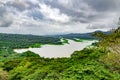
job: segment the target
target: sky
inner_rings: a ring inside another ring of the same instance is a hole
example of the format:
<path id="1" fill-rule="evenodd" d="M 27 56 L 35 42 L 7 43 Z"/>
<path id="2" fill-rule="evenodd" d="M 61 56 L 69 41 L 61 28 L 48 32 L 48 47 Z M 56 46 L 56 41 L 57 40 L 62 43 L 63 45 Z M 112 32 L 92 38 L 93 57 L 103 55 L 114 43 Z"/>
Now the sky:
<path id="1" fill-rule="evenodd" d="M 97 30 L 101 30 L 106 31 L 117 27 L 118 19 L 120 15 L 120 0 L 0 0 L 0 33 L 6 33 L 25 34 L 44 35 L 59 34 L 78 33 L 85 33 L 92 32 Z"/>

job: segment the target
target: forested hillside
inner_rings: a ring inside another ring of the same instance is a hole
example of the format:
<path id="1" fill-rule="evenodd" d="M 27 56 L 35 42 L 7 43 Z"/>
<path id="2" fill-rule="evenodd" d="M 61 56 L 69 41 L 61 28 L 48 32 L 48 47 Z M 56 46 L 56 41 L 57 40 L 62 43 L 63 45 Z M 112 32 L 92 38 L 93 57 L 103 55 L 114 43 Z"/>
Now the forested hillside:
<path id="1" fill-rule="evenodd" d="M 7 47 L 12 48 L 23 48 L 34 47 L 38 47 L 42 44 L 61 44 L 60 41 L 60 39 L 59 38 L 55 38 L 42 36 L 29 35 L 25 35 L 13 34 L 2 34 L 1 32 L 0 37 L 0 48 L 7 48 L 5 47 L 9 48 Z"/>
<path id="2" fill-rule="evenodd" d="M 111 34 L 105 34 L 101 32 L 97 32 L 93 34 L 97 38 L 99 39 L 99 44 L 98 42 L 96 46 L 86 48 L 81 51 L 76 51 L 72 54 L 70 58 L 44 58 L 39 56 L 39 55 L 29 51 L 25 52 L 21 54 L 17 54 L 13 52 L 11 51 L 13 50 L 6 51 L 6 49 L 5 49 L 0 53 L 2 53 L 0 56 L 2 60 L 0 62 L 0 72 L 1 70 L 0 76 L 0 80 L 120 80 L 120 55 L 119 51 L 120 37 L 120 32 L 119 28 L 111 32 Z M 8 56 L 6 58 L 6 55 L 10 55 Z"/>

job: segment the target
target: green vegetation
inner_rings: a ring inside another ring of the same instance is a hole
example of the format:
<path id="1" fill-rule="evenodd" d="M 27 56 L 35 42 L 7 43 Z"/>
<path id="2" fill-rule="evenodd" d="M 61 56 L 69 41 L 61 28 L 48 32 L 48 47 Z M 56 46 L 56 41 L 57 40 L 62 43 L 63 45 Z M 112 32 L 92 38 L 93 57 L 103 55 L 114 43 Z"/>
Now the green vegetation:
<path id="1" fill-rule="evenodd" d="M 102 62 L 107 65 L 108 65 L 110 66 L 106 66 L 113 71 L 118 71 L 120 74 L 120 26 L 118 29 L 114 29 L 111 34 L 105 35 L 107 34 L 99 33 L 101 34 L 97 33 L 97 35 L 94 35 L 98 37 L 100 41 L 98 45 L 97 43 L 97 46 L 109 52 L 101 58 L 101 62 Z M 99 34 L 100 38 L 98 36 Z"/>
<path id="2" fill-rule="evenodd" d="M 28 44 L 26 46 L 24 43 L 24 46 L 20 44 L 19 41 L 21 42 L 23 38 L 20 37 L 20 38 L 17 37 L 16 39 L 11 37 L 11 39 L 5 40 L 7 38 L 2 39 L 3 43 L 1 41 L 0 56 L 0 80 L 120 80 L 120 36 L 120 28 L 118 28 L 111 32 L 111 34 L 106 34 L 99 32 L 94 33 L 93 35 L 97 37 L 99 40 L 99 42 L 94 45 L 96 46 L 86 48 L 80 51 L 76 51 L 72 54 L 70 58 L 44 58 L 39 56 L 39 55 L 29 51 L 19 54 L 15 53 L 12 48 L 20 47 L 28 47 Z M 41 45 L 41 41 L 40 43 L 36 41 L 30 44 L 31 45 L 35 45 L 32 47 L 37 47 Z M 18 41 L 18 43 L 15 44 L 15 47 L 8 42 L 10 42 L 15 41 L 13 40 Z M 69 42 L 65 39 L 62 39 L 63 44 L 64 43 L 68 43 Z M 46 43 L 51 43 L 53 38 L 49 40 L 44 42 Z M 33 36 L 30 40 L 31 43 L 33 38 Z M 27 42 L 27 43 L 29 43 L 29 38 Z M 58 39 L 54 39 L 57 40 L 59 43 Z M 55 43 L 53 42 L 53 44 L 57 44 Z M 23 43 L 27 41 L 22 42 Z"/>
<path id="3" fill-rule="evenodd" d="M 103 57 L 107 52 L 104 51 L 98 48 L 85 48 L 84 50 L 80 51 L 75 51 L 71 56 L 71 58 L 51 58 L 53 59 L 46 58 L 42 58 L 35 54 L 29 51 L 22 54 L 18 57 L 23 57 L 17 59 L 6 61 L 3 66 L 4 70 L 8 72 L 9 74 L 8 80 L 119 80 L 120 77 L 119 72 L 112 70 L 108 68 L 108 65 L 102 63 L 101 61 L 101 57 Z"/>
<path id="4" fill-rule="evenodd" d="M 62 45 L 63 44 L 69 44 L 68 40 L 64 38 L 61 38 Z"/>
<path id="5" fill-rule="evenodd" d="M 1 68 L 0 71 L 0 80 L 8 80 L 8 73 L 7 72 L 2 70 Z"/>
<path id="6" fill-rule="evenodd" d="M 38 43 L 40 44 L 37 43 L 35 44 L 34 44 L 31 46 L 30 47 L 34 48 L 38 48 L 42 46 L 42 44 Z"/>
<path id="7" fill-rule="evenodd" d="M 82 39 L 74 38 L 73 39 L 74 41 L 79 42 L 83 42 L 83 40 Z"/>
<path id="8" fill-rule="evenodd" d="M 0 48 L 7 48 L 5 47 L 10 48 L 23 48 L 36 47 L 40 47 L 42 43 L 43 44 L 61 44 L 60 39 L 58 38 L 47 37 L 41 36 L 27 35 L 12 34 L 0 34 Z"/>

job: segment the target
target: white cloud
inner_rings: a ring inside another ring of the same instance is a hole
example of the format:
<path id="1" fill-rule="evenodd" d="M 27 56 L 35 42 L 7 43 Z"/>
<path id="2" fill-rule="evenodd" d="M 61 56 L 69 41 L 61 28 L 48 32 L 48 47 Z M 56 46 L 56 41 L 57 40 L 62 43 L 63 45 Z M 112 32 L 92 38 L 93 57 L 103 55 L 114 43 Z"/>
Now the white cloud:
<path id="1" fill-rule="evenodd" d="M 40 2 L 37 0 L 26 0 L 27 2 L 31 2 L 33 4 L 38 4 Z"/>
<path id="2" fill-rule="evenodd" d="M 0 3 L 0 32 L 13 33 L 32 34 L 41 35 L 50 34 L 69 33 L 82 33 L 91 32 L 99 29 L 100 30 L 107 30 L 112 27 L 114 27 L 116 26 L 120 11 L 117 11 L 117 9 L 113 10 L 111 10 L 112 8 L 109 9 L 109 4 L 105 3 L 109 1 L 109 0 L 106 1 L 100 0 L 93 1 L 96 3 L 92 3 L 93 0 L 1 0 Z M 102 2 L 102 1 L 104 2 L 104 5 L 102 6 L 108 6 L 101 9 L 102 8 L 95 4 L 97 3 L 98 5 L 98 1 Z M 94 8 L 92 4 L 94 4 L 95 7 Z M 93 26 L 88 26 L 90 24 Z M 115 2 L 112 0 L 111 0 L 111 1 Z M 112 2 L 111 5 L 112 7 Z"/>
<path id="3" fill-rule="evenodd" d="M 5 4 L 6 3 L 10 1 L 13 2 L 11 1 L 16 1 L 14 0 L 1 0 L 0 2 Z"/>
<path id="4" fill-rule="evenodd" d="M 53 21 L 65 23 L 70 21 L 70 17 L 65 14 L 60 12 L 60 10 L 56 8 L 52 8 L 49 6 L 45 4 L 39 4 L 40 8 L 40 12 L 48 19 L 55 20 Z"/>
<path id="5" fill-rule="evenodd" d="M 57 1 L 64 5 L 66 5 L 71 1 L 69 0 L 59 0 Z"/>

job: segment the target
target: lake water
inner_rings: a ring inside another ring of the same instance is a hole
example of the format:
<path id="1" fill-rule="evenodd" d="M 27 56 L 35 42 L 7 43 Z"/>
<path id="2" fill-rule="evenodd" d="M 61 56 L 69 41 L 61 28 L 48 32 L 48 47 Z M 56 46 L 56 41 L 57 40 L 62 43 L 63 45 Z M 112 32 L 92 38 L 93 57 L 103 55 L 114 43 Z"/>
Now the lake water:
<path id="1" fill-rule="evenodd" d="M 94 41 L 88 41 L 86 40 L 82 42 L 76 42 L 72 40 L 68 40 L 69 42 L 69 44 L 59 45 L 50 45 L 48 44 L 44 45 L 40 48 L 35 48 L 21 49 L 15 49 L 14 51 L 18 53 L 22 53 L 28 51 L 28 50 L 38 54 L 42 57 L 49 58 L 55 58 L 60 57 L 58 58 L 65 57 L 70 57 L 70 56 L 74 51 L 81 50 L 86 47 L 90 45 L 94 42 L 96 41 L 92 40 Z"/>

